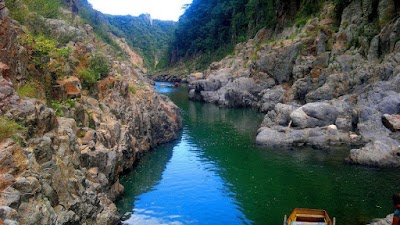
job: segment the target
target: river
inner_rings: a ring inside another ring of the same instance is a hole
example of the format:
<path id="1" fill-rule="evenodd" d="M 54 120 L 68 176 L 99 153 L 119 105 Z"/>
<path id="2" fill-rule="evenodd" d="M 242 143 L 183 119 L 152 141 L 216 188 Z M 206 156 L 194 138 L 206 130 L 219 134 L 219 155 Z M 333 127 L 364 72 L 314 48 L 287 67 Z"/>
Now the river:
<path id="1" fill-rule="evenodd" d="M 125 194 L 117 203 L 120 213 L 124 215 L 124 224 L 146 225 L 157 224 L 210 224 L 214 225 L 253 224 L 278 225 L 283 223 L 284 214 L 288 214 L 296 207 L 319 208 L 327 210 L 331 217 L 336 217 L 337 225 L 354 225 L 365 224 L 373 218 L 386 216 L 392 211 L 391 195 L 400 191 L 400 173 L 394 169 L 371 168 L 346 164 L 344 160 L 350 148 L 345 147 L 326 150 L 319 150 L 308 148 L 287 150 L 262 148 L 255 144 L 255 134 L 264 116 L 250 109 L 226 109 L 213 105 L 188 101 L 186 87 L 175 88 L 157 84 L 156 87 L 159 92 L 167 95 L 182 109 L 184 126 L 179 138 L 175 141 L 161 146 L 142 157 L 133 170 L 122 177 L 121 182 L 125 187 Z"/>

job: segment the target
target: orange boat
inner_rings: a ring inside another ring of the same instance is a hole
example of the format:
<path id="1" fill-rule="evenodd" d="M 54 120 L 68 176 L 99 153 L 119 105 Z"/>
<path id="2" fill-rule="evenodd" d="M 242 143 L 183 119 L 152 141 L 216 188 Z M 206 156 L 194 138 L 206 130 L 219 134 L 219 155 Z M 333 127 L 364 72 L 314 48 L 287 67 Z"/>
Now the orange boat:
<path id="1" fill-rule="evenodd" d="M 330 218 L 328 214 L 325 210 L 316 209 L 300 208 L 295 208 L 290 215 L 288 219 L 286 215 L 285 216 L 283 225 L 335 225 L 337 219 L 333 218 L 333 222 Z"/>

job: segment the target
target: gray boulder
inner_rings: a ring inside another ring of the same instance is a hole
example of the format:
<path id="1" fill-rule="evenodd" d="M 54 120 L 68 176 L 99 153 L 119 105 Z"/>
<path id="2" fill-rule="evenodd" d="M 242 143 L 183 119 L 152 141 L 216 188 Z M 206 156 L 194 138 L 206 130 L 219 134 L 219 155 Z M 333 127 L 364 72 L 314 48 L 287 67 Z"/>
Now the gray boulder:
<path id="1" fill-rule="evenodd" d="M 334 124 L 337 118 L 338 112 L 330 103 L 326 102 L 317 102 L 313 103 L 309 103 L 293 111 L 290 115 L 291 120 L 293 121 L 293 126 L 300 128 L 311 128 L 330 125 L 330 124 Z"/>
<path id="2" fill-rule="evenodd" d="M 370 223 L 367 225 L 391 225 L 393 220 L 393 214 L 389 214 L 386 218 L 376 219 L 375 219 Z"/>
<path id="3" fill-rule="evenodd" d="M 276 125 L 283 126 L 288 126 L 291 120 L 290 115 L 298 106 L 285 104 L 277 103 L 274 110 L 269 111 L 265 116 L 263 121 L 261 125 L 261 127 L 272 127 Z"/>
<path id="4" fill-rule="evenodd" d="M 206 79 L 196 80 L 190 83 L 189 84 L 189 98 L 192 100 L 202 101 L 209 102 L 215 102 L 217 98 L 213 92 L 217 91 L 228 83 L 228 80 L 226 76 L 220 75 L 218 76 L 210 76 L 210 77 Z"/>
<path id="5" fill-rule="evenodd" d="M 218 91 L 219 100 L 218 104 L 230 107 L 246 107 L 253 106 L 251 105 L 258 100 L 256 98 L 253 93 L 257 93 L 259 89 L 254 80 L 250 78 L 241 77 L 231 81 L 225 86 Z"/>
<path id="6" fill-rule="evenodd" d="M 257 102 L 257 95 L 261 89 L 255 82 L 252 78 L 241 77 L 234 79 L 228 80 L 225 75 L 219 75 L 217 76 L 212 76 L 206 79 L 202 80 L 198 80 L 193 82 L 189 84 L 189 99 L 199 101 L 203 101 L 209 103 L 213 103 L 224 106 L 229 107 L 249 107 L 255 105 Z"/>
<path id="7" fill-rule="evenodd" d="M 291 105 L 289 105 L 278 103 L 275 107 L 276 114 L 275 121 L 276 124 L 282 126 L 288 126 L 290 122 L 290 114 L 298 107 Z"/>
<path id="8" fill-rule="evenodd" d="M 400 155 L 399 142 L 389 138 L 381 138 L 369 143 L 361 149 L 352 149 L 348 158 L 347 157 L 347 161 L 352 163 L 359 164 L 374 166 L 387 167 L 396 167 L 400 166 Z"/>
<path id="9" fill-rule="evenodd" d="M 278 84 L 281 84 L 290 80 L 295 62 L 296 59 L 301 49 L 302 43 L 297 43 L 295 44 L 280 48 L 279 50 L 273 49 L 267 46 L 261 49 L 259 53 L 260 59 L 256 60 L 255 65 L 257 69 L 268 74 L 275 79 Z"/>
<path id="10" fill-rule="evenodd" d="M 312 87 L 312 82 L 310 77 L 305 77 L 307 78 L 304 78 L 296 80 L 292 86 L 293 98 L 295 100 L 304 101 L 306 98 L 307 93 L 309 92 Z"/>
<path id="11" fill-rule="evenodd" d="M 261 102 L 261 107 L 260 111 L 263 112 L 267 112 L 274 109 L 276 104 L 278 103 L 282 103 L 283 100 L 286 92 L 280 84 L 279 86 L 275 86 L 275 87 L 271 89 L 267 89 L 261 92 L 260 95 L 262 95 Z"/>
<path id="12" fill-rule="evenodd" d="M 307 102 L 311 102 L 325 100 L 330 100 L 334 98 L 337 98 L 347 93 L 347 92 L 349 88 L 349 79 L 348 74 L 344 73 L 341 73 L 337 74 L 332 74 L 328 76 L 324 85 L 314 91 L 311 92 L 306 95 L 306 100 Z"/>
<path id="13" fill-rule="evenodd" d="M 356 139 L 352 140 L 347 132 L 342 132 L 338 130 L 333 126 L 311 128 L 299 129 L 292 129 L 287 127 L 277 126 L 272 128 L 264 127 L 260 128 L 257 135 L 256 139 L 256 143 L 263 146 L 272 147 L 283 147 L 300 146 L 309 145 L 318 148 L 326 148 L 332 145 L 347 144 L 355 144 L 360 140 Z"/>

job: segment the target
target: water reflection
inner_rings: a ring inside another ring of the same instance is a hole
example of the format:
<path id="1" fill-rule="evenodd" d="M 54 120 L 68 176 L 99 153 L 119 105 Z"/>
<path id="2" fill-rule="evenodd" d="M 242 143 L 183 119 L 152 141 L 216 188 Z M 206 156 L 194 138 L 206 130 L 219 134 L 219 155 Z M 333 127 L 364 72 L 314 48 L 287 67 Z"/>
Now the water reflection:
<path id="1" fill-rule="evenodd" d="M 280 149 L 260 149 L 254 142 L 256 130 L 263 117 L 251 110 L 227 109 L 208 104 L 203 104 L 187 101 L 187 92 L 184 88 L 161 87 L 157 90 L 168 95 L 182 110 L 184 117 L 184 129 L 181 139 L 169 145 L 164 145 L 144 158 L 133 172 L 121 180 L 126 188 L 126 194 L 118 205 L 121 212 L 133 212 L 132 216 L 124 223 L 132 224 L 282 224 L 284 214 L 288 214 L 295 207 L 323 208 L 338 219 L 338 224 L 364 224 L 374 217 L 383 217 L 391 211 L 390 196 L 397 191 L 400 175 L 394 170 L 360 167 L 345 164 L 343 160 L 348 153 L 348 148 L 323 150 L 305 149 L 284 150 Z"/>
<path id="2" fill-rule="evenodd" d="M 203 223 L 207 221 L 216 221 L 212 224 L 244 224 L 249 223 L 242 212 L 233 196 L 225 186 L 226 182 L 218 175 L 219 168 L 211 161 L 202 160 L 199 154 L 200 150 L 184 129 L 181 140 L 173 148 L 173 155 L 166 166 L 165 171 L 156 171 L 163 175 L 161 180 L 156 179 L 149 183 L 155 183 L 149 192 L 135 193 L 133 211 L 131 217 L 123 222 L 126 224 L 196 224 Z M 123 186 L 130 187 L 135 191 L 134 185 L 140 183 L 140 176 L 136 177 L 143 171 L 136 171 L 139 173 L 129 177 L 134 180 L 134 184 L 129 184 L 128 179 L 122 179 Z M 158 163 L 152 158 L 142 162 L 142 164 L 149 164 Z M 133 201 L 132 196 L 124 196 L 124 201 Z M 155 151 L 151 156 L 158 154 Z M 127 192 L 132 191 L 128 188 Z M 218 217 L 218 221 L 214 220 Z M 156 173 L 156 178 L 159 177 Z"/>
<path id="3" fill-rule="evenodd" d="M 172 158 L 172 153 L 173 147 L 177 141 L 171 143 L 165 144 L 155 151 L 145 155 L 141 158 L 140 162 L 129 174 L 121 179 L 121 183 L 126 187 L 126 190 L 123 197 L 118 202 L 118 206 L 121 212 L 131 212 L 135 197 L 143 194 L 153 190 L 153 187 L 159 183 L 162 178 L 162 174 L 171 158 Z"/>

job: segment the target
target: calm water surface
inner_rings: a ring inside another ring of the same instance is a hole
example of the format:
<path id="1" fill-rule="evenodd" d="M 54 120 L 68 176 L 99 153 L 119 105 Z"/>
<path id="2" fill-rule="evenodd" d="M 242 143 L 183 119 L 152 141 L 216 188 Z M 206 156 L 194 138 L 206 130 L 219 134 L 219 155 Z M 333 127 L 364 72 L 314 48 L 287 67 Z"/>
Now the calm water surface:
<path id="1" fill-rule="evenodd" d="M 384 217 L 391 212 L 391 195 L 400 191 L 400 174 L 394 170 L 362 167 L 345 164 L 343 159 L 348 155 L 349 148 L 324 150 L 302 149 L 293 150 L 267 149 L 255 146 L 255 134 L 264 116 L 248 109 L 224 109 L 214 105 L 188 102 L 186 87 L 176 88 L 161 86 L 157 83 L 157 90 L 169 96 L 183 111 L 184 127 L 178 140 L 161 146 L 142 158 L 134 170 L 122 177 L 121 182 L 125 187 L 126 194 L 116 203 L 120 211 L 124 215 L 125 224 L 145 225 L 158 224 L 256 224 L 277 225 L 282 224 L 284 215 L 289 214 L 294 207 L 322 208 L 327 210 L 331 217 L 336 216 L 337 225 L 353 225 L 364 224 L 376 217 Z"/>

